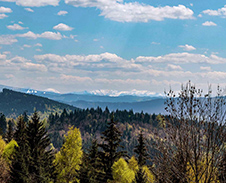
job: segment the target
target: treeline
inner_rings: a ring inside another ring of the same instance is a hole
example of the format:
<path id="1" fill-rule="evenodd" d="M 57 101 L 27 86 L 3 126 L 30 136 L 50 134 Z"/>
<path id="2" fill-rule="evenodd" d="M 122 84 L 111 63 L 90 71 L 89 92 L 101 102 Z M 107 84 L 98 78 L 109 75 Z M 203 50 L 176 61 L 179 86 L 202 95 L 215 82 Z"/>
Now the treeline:
<path id="1" fill-rule="evenodd" d="M 164 122 L 162 115 L 151 114 L 140 112 L 142 113 L 134 113 L 132 110 L 128 111 L 124 110 L 124 111 L 115 110 L 117 111 L 110 112 L 108 108 L 104 110 L 98 107 L 97 109 L 89 109 L 77 110 L 69 112 L 65 110 L 60 114 L 56 113 L 54 114 L 50 114 L 47 121 L 47 125 L 51 140 L 55 148 L 61 148 L 63 141 L 63 135 L 67 130 L 70 125 L 74 126 L 80 129 L 82 136 L 84 149 L 89 147 L 94 137 L 99 140 L 102 132 L 106 130 L 106 125 L 113 114 L 114 116 L 114 120 L 118 122 L 117 126 L 122 134 L 122 140 L 121 145 L 123 145 L 126 151 L 128 151 L 129 155 L 133 155 L 133 149 L 137 142 L 137 135 L 142 128 L 146 135 L 149 136 L 161 128 L 162 128 Z M 151 139 L 148 136 L 148 140 Z"/>
<path id="2" fill-rule="evenodd" d="M 158 130 L 155 131 L 156 128 L 147 129 L 146 123 L 142 123 L 143 127 L 137 130 L 136 142 L 131 155 L 125 149 L 122 144 L 123 138 L 122 124 L 117 123 L 116 114 L 109 113 L 107 121 L 103 122 L 105 126 L 104 130 L 100 132 L 100 136 L 93 136 L 91 144 L 85 149 L 83 145 L 81 130 L 65 121 L 63 125 L 59 124 L 54 124 L 52 129 L 47 126 L 51 135 L 53 129 L 65 130 L 65 126 L 69 127 L 67 132 L 64 136 L 63 144 L 58 151 L 51 144 L 48 134 L 45 128 L 47 123 L 40 120 L 36 111 L 29 121 L 26 116 L 20 116 L 17 120 L 17 125 L 15 131 L 12 136 L 8 127 L 3 138 L 1 138 L 0 146 L 1 182 L 32 182 L 36 183 L 41 182 L 73 183 L 77 182 L 84 183 L 165 183 L 213 183 L 217 182 L 222 183 L 226 183 L 226 151 L 225 144 L 226 140 L 225 111 L 226 103 L 225 98 L 221 94 L 221 90 L 218 88 L 216 97 L 211 97 L 211 89 L 203 96 L 202 90 L 197 89 L 189 81 L 181 90 L 177 98 L 172 90 L 167 93 L 166 110 L 170 115 L 168 116 L 159 116 Z M 150 137 L 148 135 L 149 131 L 153 131 Z M 66 115 L 64 119 L 69 119 Z M 150 116 L 148 124 L 152 118 Z M 148 137 L 152 141 L 147 141 Z"/>
<path id="3" fill-rule="evenodd" d="M 9 133 L 9 126 L 4 136 L 4 138 L 0 137 L 0 163 L 1 167 L 0 176 L 0 182 L 19 183 L 30 182 L 34 183 L 67 182 L 78 182 L 82 183 L 95 182 L 127 182 L 140 181 L 145 182 L 149 180 L 154 182 L 154 176 L 148 168 L 146 164 L 148 156 L 145 140 L 141 131 L 138 140 L 138 144 L 134 149 L 134 151 L 137 156 L 129 157 L 126 151 L 120 150 L 118 148 L 123 148 L 120 144 L 122 140 L 121 137 L 121 133 L 117 127 L 113 117 L 111 119 L 107 124 L 106 129 L 102 134 L 102 142 L 98 143 L 97 140 L 93 139 L 92 144 L 88 150 L 85 153 L 82 148 L 82 140 L 80 130 L 75 127 L 70 127 L 66 135 L 65 136 L 63 145 L 58 153 L 51 144 L 46 130 L 43 123 L 39 118 L 37 112 L 35 112 L 29 121 L 25 116 L 18 117 L 15 133 Z"/>

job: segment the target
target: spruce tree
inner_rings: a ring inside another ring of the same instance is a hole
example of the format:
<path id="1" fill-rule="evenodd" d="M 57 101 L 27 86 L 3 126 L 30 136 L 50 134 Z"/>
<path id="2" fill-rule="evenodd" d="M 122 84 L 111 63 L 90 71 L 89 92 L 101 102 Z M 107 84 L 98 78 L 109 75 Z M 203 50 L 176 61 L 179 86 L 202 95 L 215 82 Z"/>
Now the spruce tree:
<path id="1" fill-rule="evenodd" d="M 5 134 L 7 126 L 7 124 L 6 120 L 5 115 L 0 113 L 0 135 Z"/>
<path id="2" fill-rule="evenodd" d="M 125 151 L 119 151 L 119 147 L 123 148 L 122 147 L 120 144 L 121 142 L 121 133 L 116 126 L 117 123 L 114 119 L 113 114 L 110 121 L 107 125 L 107 126 L 106 130 L 102 133 L 104 135 L 100 138 L 102 138 L 104 142 L 101 144 L 99 144 L 99 147 L 103 150 L 100 152 L 101 160 L 102 158 L 103 168 L 105 173 L 104 182 L 107 182 L 108 179 L 113 180 L 112 173 L 112 166 L 116 160 L 117 161 L 120 157 L 127 155 Z"/>
<path id="3" fill-rule="evenodd" d="M 16 130 L 14 134 L 14 138 L 18 145 L 19 146 L 15 146 L 15 152 L 12 159 L 12 163 L 10 167 L 10 182 L 13 183 L 29 183 L 28 177 L 29 177 L 28 163 L 29 161 L 29 152 L 30 152 L 27 140 L 26 125 L 26 124 L 22 116 L 20 116 L 17 123 Z"/>
<path id="4" fill-rule="evenodd" d="M 138 155 L 137 156 L 138 165 L 141 167 L 145 165 L 148 158 L 148 156 L 145 140 L 146 140 L 143 135 L 143 132 L 141 131 L 138 138 L 138 144 L 139 145 L 135 146 L 134 152 Z"/>
<path id="5" fill-rule="evenodd" d="M 87 153 L 84 153 L 83 157 L 83 161 L 81 167 L 79 171 L 79 175 L 80 183 L 95 183 L 102 182 L 103 176 L 104 175 L 103 173 L 102 166 L 103 168 L 101 161 L 98 150 L 98 144 L 96 139 L 94 139 L 90 148 Z"/>
<path id="6" fill-rule="evenodd" d="M 55 168 L 53 165 L 53 159 L 54 159 L 53 155 L 52 150 L 47 150 L 47 149 L 50 145 L 50 140 L 47 134 L 47 132 L 42 122 L 41 122 L 37 112 L 35 112 L 28 123 L 27 131 L 27 135 L 28 145 L 30 150 L 29 159 L 29 178 L 30 182 L 35 183 L 40 183 L 40 182 L 44 183 L 48 182 L 48 183 L 54 178 L 54 174 Z"/>
<path id="7" fill-rule="evenodd" d="M 148 158 L 148 156 L 145 140 L 146 140 L 143 135 L 143 132 L 141 131 L 138 138 L 138 145 L 136 146 L 135 147 L 134 151 L 137 155 L 137 159 L 139 168 L 136 174 L 136 183 L 143 183 L 147 182 L 147 178 L 144 171 L 143 170 L 143 166 L 146 165 L 146 162 Z"/>

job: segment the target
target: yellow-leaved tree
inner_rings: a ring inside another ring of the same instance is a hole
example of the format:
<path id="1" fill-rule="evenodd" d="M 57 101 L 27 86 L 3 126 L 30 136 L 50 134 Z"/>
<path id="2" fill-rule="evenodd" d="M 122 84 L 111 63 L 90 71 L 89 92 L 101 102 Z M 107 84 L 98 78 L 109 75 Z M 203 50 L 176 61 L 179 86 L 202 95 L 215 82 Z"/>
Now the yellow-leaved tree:
<path id="1" fill-rule="evenodd" d="M 2 155 L 3 157 L 7 162 L 8 163 L 10 164 L 11 162 L 10 158 L 12 157 L 15 151 L 15 146 L 18 146 L 17 142 L 15 140 L 11 140 L 5 147 L 3 152 Z"/>
<path id="2" fill-rule="evenodd" d="M 135 178 L 135 173 L 132 168 L 131 170 L 130 167 L 127 163 L 123 158 L 120 158 L 119 160 L 114 163 L 112 167 L 112 171 L 114 182 L 121 183 L 132 183 Z"/>
<path id="3" fill-rule="evenodd" d="M 208 182 L 213 182 L 217 183 L 221 182 L 218 179 L 218 174 L 217 167 L 208 166 L 206 161 L 200 161 L 198 162 L 197 171 L 195 167 L 192 167 L 190 163 L 187 164 L 187 182 L 190 183 L 196 182 L 198 181 L 200 183 L 206 183 L 208 179 L 210 181 Z M 211 163 L 210 161 L 209 163 Z"/>
<path id="4" fill-rule="evenodd" d="M 57 166 L 56 170 L 57 172 L 57 182 L 60 183 L 68 183 L 77 182 L 78 180 L 77 181 L 78 170 L 80 169 L 80 165 L 82 161 L 82 154 L 83 156 L 82 147 L 82 140 L 81 135 L 79 129 L 74 127 L 70 127 L 68 133 L 63 137 L 65 137 L 65 141 L 62 147 L 58 153 L 56 154 L 55 163 Z"/>
<path id="5" fill-rule="evenodd" d="M 2 183 L 6 183 L 9 179 L 9 166 L 6 161 L 3 157 L 3 153 L 5 149 L 6 145 L 5 141 L 2 138 L 2 136 L 0 136 L 0 182 Z"/>

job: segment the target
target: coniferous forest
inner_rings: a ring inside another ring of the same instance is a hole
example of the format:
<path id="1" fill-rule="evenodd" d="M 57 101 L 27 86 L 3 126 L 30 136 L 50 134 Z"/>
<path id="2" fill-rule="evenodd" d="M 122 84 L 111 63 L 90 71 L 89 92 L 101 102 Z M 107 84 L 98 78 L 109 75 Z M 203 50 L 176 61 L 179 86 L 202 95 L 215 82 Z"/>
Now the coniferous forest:
<path id="1" fill-rule="evenodd" d="M 107 107 L 104 111 L 100 108 L 94 109 L 77 109 L 73 111 L 67 111 L 66 109 L 61 113 L 51 113 L 47 119 L 40 119 L 38 111 L 36 111 L 29 117 L 25 112 L 15 119 L 6 118 L 2 113 L 0 119 L 1 136 L 0 137 L 0 182 L 5 183 L 74 183 L 78 182 L 83 183 L 184 183 L 207 183 L 217 182 L 222 183 L 226 182 L 226 151 L 225 147 L 226 137 L 225 121 L 226 107 L 226 100 L 221 94 L 222 91 L 218 88 L 216 97 L 211 96 L 212 91 L 210 87 L 206 95 L 189 82 L 181 88 L 181 90 L 178 96 L 171 90 L 166 94 L 167 98 L 165 105 L 168 115 L 140 113 L 135 113 L 132 111 L 114 111 L 110 112 Z"/>

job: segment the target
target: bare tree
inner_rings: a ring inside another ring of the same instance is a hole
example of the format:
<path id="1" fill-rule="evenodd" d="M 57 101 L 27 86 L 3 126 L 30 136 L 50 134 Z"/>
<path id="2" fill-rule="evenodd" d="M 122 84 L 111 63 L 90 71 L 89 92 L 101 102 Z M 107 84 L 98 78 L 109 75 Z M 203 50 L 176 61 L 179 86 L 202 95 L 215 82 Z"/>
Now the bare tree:
<path id="1" fill-rule="evenodd" d="M 218 86 L 217 91 L 217 95 L 213 98 L 210 85 L 207 92 L 204 96 L 202 89 L 197 89 L 190 81 L 185 86 L 181 85 L 181 90 L 177 97 L 174 91 L 170 90 L 166 95 L 167 97 L 165 110 L 170 114 L 165 118 L 166 126 L 163 130 L 163 132 L 155 142 L 156 153 L 153 159 L 154 166 L 153 171 L 158 182 L 171 183 L 169 182 L 182 183 L 186 183 L 190 182 L 199 183 L 210 183 L 220 181 L 220 166 L 222 165 L 224 150 L 224 143 L 226 139 L 225 120 L 226 99 L 221 95 L 222 91 Z"/>

